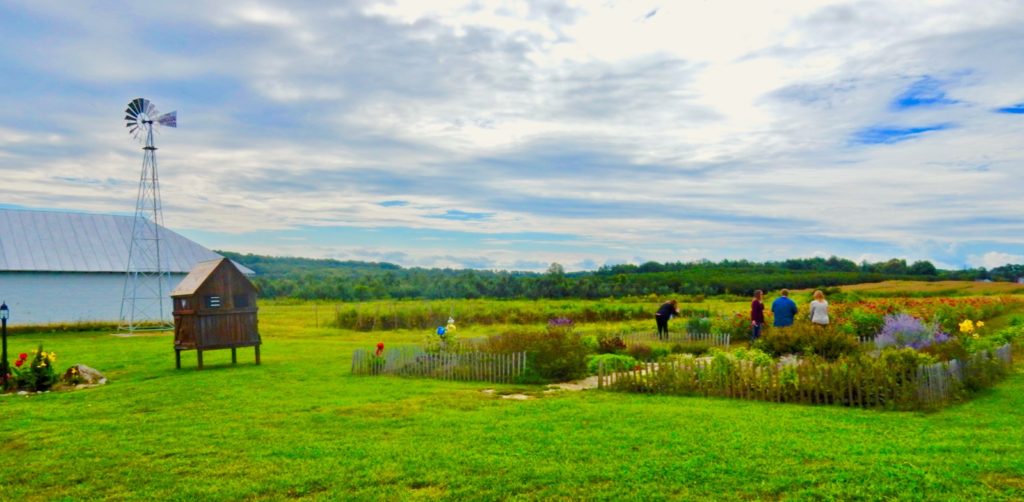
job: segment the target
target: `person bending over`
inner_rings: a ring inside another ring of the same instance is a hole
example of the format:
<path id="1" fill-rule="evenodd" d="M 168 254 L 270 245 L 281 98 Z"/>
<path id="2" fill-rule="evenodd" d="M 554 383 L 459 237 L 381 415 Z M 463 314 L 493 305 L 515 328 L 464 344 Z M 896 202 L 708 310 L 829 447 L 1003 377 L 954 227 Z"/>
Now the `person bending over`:
<path id="1" fill-rule="evenodd" d="M 668 321 L 674 316 L 679 315 L 677 301 L 673 299 L 662 304 L 661 306 L 655 314 L 658 338 L 664 340 L 668 340 Z"/>

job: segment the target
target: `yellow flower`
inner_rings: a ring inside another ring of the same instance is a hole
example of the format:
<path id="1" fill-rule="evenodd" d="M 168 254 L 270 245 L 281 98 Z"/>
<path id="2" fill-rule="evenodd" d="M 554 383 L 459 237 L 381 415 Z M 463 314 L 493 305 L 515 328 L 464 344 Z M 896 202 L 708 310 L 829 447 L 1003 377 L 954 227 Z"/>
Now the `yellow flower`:
<path id="1" fill-rule="evenodd" d="M 980 337 L 980 335 L 976 333 L 975 333 L 971 336 L 975 339 L 979 339 Z"/>
<path id="2" fill-rule="evenodd" d="M 977 328 L 981 328 L 985 325 L 984 322 L 979 320 L 978 322 L 977 320 L 976 326 Z"/>
<path id="3" fill-rule="evenodd" d="M 78 372 L 76 367 L 75 369 L 74 367 L 72 368 L 71 369 L 71 373 L 74 374 Z"/>
<path id="4" fill-rule="evenodd" d="M 959 324 L 959 328 L 961 333 L 970 333 L 974 331 L 974 326 L 973 322 L 968 318 Z"/>

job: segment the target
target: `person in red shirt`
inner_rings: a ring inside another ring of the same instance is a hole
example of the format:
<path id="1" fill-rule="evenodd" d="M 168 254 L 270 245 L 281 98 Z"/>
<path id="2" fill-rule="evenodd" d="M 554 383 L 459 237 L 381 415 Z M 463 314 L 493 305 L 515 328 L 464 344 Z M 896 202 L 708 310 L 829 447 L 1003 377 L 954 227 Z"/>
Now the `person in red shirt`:
<path id="1" fill-rule="evenodd" d="M 760 337 L 762 328 L 765 321 L 764 316 L 764 309 L 765 307 L 762 301 L 763 295 L 763 290 L 756 290 L 751 305 L 751 318 L 752 326 L 750 342 L 753 343 Z"/>

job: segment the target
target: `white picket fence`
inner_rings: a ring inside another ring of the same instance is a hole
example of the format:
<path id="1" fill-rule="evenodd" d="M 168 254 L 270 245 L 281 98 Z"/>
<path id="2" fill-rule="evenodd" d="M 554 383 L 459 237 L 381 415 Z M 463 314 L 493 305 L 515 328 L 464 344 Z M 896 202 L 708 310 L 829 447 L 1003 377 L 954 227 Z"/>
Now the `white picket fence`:
<path id="1" fill-rule="evenodd" d="M 1012 346 L 1008 344 L 995 350 L 991 357 L 987 351 L 975 354 L 965 363 L 958 360 L 920 366 L 917 373 L 918 391 L 918 397 L 922 402 L 935 404 L 950 401 L 964 379 L 964 372 L 969 370 L 970 365 L 979 363 L 994 357 L 1000 361 L 1002 365 L 1008 368 L 1012 366 Z"/>
<path id="2" fill-rule="evenodd" d="M 382 374 L 464 381 L 482 381 L 496 383 L 513 383 L 526 369 L 526 352 L 496 354 L 480 352 L 426 352 L 423 347 L 397 347 L 385 349 L 379 357 L 369 351 L 357 349 L 353 352 L 351 372 L 354 375 L 378 375 Z"/>

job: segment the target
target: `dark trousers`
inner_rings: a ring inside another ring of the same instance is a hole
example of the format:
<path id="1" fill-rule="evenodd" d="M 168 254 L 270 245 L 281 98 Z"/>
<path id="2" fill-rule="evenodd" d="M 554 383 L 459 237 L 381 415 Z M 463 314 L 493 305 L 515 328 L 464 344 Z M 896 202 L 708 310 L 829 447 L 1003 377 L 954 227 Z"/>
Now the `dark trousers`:
<path id="1" fill-rule="evenodd" d="M 656 318 L 657 330 L 658 338 L 663 339 L 668 339 L 669 334 L 668 331 L 668 322 L 669 320 L 666 316 L 656 315 L 655 318 Z"/>
<path id="2" fill-rule="evenodd" d="M 751 337 L 750 339 L 751 343 L 755 342 L 756 340 L 760 338 L 763 323 L 756 323 L 752 325 Z"/>

